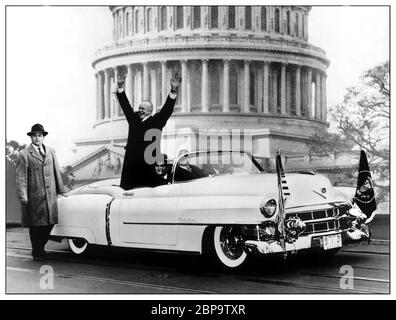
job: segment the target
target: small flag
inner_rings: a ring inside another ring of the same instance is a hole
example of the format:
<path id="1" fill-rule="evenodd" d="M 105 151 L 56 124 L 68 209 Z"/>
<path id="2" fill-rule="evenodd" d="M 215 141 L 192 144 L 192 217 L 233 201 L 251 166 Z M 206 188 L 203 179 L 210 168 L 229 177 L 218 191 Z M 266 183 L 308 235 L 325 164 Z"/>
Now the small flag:
<path id="1" fill-rule="evenodd" d="M 285 210 L 284 206 L 286 201 L 290 196 L 290 192 L 283 169 L 279 150 L 276 159 L 276 167 L 278 182 L 278 194 L 279 192 L 278 201 L 279 210 L 278 223 L 278 231 L 280 235 L 280 241 L 284 250 L 285 248 Z"/>
<path id="2" fill-rule="evenodd" d="M 366 153 L 361 149 L 357 186 L 356 192 L 354 197 L 354 201 L 360 209 L 369 219 L 371 215 L 376 209 L 377 207 L 371 174 L 368 163 Z"/>

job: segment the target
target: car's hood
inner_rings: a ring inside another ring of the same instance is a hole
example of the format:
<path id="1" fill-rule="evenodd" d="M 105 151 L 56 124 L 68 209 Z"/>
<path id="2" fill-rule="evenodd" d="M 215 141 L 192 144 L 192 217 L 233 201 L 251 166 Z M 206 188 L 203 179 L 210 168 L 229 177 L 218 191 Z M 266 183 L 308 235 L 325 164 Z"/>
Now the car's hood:
<path id="1" fill-rule="evenodd" d="M 182 192 L 183 196 L 188 196 L 197 195 L 201 196 L 210 195 L 237 196 L 250 196 L 271 197 L 278 198 L 278 184 L 277 175 L 272 173 L 248 173 L 244 174 L 228 174 L 199 179 L 186 183 L 182 184 Z M 332 187 L 330 180 L 322 175 L 316 175 L 296 173 L 286 174 L 286 180 L 291 194 L 286 203 L 286 208 L 294 208 L 292 207 L 315 205 L 333 202 L 344 202 L 347 200 L 343 193 Z"/>

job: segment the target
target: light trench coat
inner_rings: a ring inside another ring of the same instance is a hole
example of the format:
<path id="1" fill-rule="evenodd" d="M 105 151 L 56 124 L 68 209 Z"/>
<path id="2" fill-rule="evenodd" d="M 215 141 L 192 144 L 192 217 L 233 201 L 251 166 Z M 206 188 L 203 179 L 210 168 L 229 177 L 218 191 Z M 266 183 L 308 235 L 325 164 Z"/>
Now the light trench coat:
<path id="1" fill-rule="evenodd" d="M 61 193 L 65 192 L 58 163 L 54 149 L 44 145 L 46 154 L 44 160 L 32 144 L 20 152 L 19 151 L 16 168 L 16 179 L 17 191 L 19 198 L 24 197 L 28 199 L 28 204 L 21 204 L 22 208 L 22 227 L 39 226 L 46 226 L 58 223 L 58 218 L 57 195 Z"/>

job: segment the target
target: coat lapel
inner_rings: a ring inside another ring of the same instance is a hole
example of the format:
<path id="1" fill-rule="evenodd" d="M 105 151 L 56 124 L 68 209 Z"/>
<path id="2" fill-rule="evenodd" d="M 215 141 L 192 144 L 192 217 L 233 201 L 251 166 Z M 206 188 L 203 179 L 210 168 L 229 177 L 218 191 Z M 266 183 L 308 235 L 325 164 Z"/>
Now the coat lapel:
<path id="1" fill-rule="evenodd" d="M 45 164 L 48 160 L 49 161 L 50 156 L 49 158 L 49 152 L 47 147 L 43 145 L 45 152 L 45 157 L 44 162 Z"/>
<path id="2" fill-rule="evenodd" d="M 34 157 L 36 158 L 42 162 L 43 162 L 44 159 L 41 156 L 36 149 L 36 148 L 33 147 L 33 145 L 29 145 L 28 150 L 29 148 L 29 153 Z"/>

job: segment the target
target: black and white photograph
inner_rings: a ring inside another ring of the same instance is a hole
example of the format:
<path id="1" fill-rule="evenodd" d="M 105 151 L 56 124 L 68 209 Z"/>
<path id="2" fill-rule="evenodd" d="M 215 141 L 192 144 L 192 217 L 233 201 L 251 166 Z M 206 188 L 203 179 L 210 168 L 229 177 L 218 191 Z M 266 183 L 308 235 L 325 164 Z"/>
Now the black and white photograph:
<path id="1" fill-rule="evenodd" d="M 139 1 L 121 4 L 61 5 L 57 4 L 5 5 L 5 94 L 4 243 L 5 293 L 8 299 L 48 296 L 98 297 L 103 295 L 122 296 L 130 299 L 218 297 L 266 299 L 270 297 L 339 297 L 390 296 L 390 34 L 391 6 L 348 4 L 324 5 L 263 2 L 207 2 L 159 3 Z M 150 315 L 246 315 L 245 306 L 236 300 L 234 304 L 198 305 L 193 308 L 152 305 Z"/>

